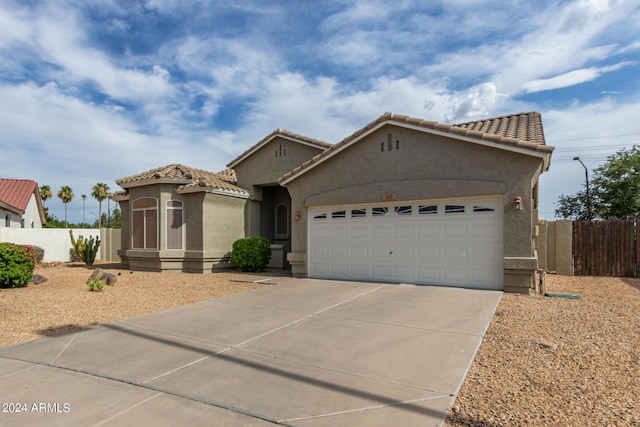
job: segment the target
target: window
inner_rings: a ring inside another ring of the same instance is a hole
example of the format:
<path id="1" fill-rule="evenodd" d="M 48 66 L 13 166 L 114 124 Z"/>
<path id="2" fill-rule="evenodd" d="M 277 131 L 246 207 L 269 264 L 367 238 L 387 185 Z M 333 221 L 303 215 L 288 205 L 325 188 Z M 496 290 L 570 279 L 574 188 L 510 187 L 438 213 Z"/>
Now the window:
<path id="1" fill-rule="evenodd" d="M 341 211 L 336 211 L 332 212 L 331 217 L 334 218 L 346 218 L 346 211 L 344 210 L 339 210 Z"/>
<path id="2" fill-rule="evenodd" d="M 445 208 L 445 214 L 454 213 L 464 213 L 465 211 L 465 206 L 463 205 L 446 205 Z"/>
<path id="3" fill-rule="evenodd" d="M 396 206 L 394 209 L 396 214 L 401 216 L 408 215 L 412 215 L 412 207 L 411 205 L 407 205 L 405 206 Z"/>
<path id="4" fill-rule="evenodd" d="M 157 236 L 158 215 L 157 200 L 153 198 L 141 198 L 134 201 L 132 205 L 132 249 L 158 249 Z"/>
<path id="5" fill-rule="evenodd" d="M 21 228 L 23 228 L 24 230 L 26 222 L 24 218 L 22 218 L 21 221 Z"/>
<path id="6" fill-rule="evenodd" d="M 290 221 L 289 213 L 289 207 L 285 204 L 278 204 L 275 209 L 275 239 L 287 239 L 289 236 L 289 219 Z"/>
<path id="7" fill-rule="evenodd" d="M 7 214 L 5 217 L 5 226 L 7 227 L 11 227 L 11 219 L 10 214 Z"/>
<path id="8" fill-rule="evenodd" d="M 481 205 L 474 205 L 473 208 L 473 212 L 494 212 L 495 210 L 495 209 L 489 206 Z"/>
<path id="9" fill-rule="evenodd" d="M 313 217 L 313 219 L 327 219 L 327 213 L 320 213 L 322 214 L 318 214 Z"/>
<path id="10" fill-rule="evenodd" d="M 366 209 L 352 209 L 351 212 L 351 217 L 353 218 L 366 217 Z"/>
<path id="11" fill-rule="evenodd" d="M 387 215 L 388 211 L 388 207 L 375 207 L 373 208 L 372 209 L 372 216 L 376 217 L 377 216 L 383 216 Z"/>
<path id="12" fill-rule="evenodd" d="M 421 215 L 437 214 L 438 210 L 436 205 L 420 205 L 418 208 L 418 214 Z"/>
<path id="13" fill-rule="evenodd" d="M 166 209 L 166 218 L 167 250 L 183 250 L 183 202 L 176 200 L 171 200 L 167 202 Z"/>

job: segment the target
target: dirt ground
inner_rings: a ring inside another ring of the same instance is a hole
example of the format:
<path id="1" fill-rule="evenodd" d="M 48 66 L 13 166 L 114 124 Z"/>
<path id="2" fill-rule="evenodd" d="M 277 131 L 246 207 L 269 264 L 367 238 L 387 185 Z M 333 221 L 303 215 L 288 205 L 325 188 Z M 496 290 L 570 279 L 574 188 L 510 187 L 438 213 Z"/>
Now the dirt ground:
<path id="1" fill-rule="evenodd" d="M 573 277 L 546 275 L 546 292 L 567 295 L 579 295 L 581 299 L 556 298 L 533 295 L 504 294 L 478 353 L 444 426 L 640 426 L 640 280 L 597 277 Z M 232 282 L 242 274 L 230 272 L 201 275 L 194 274 L 131 272 L 116 265 L 98 265 L 117 276 L 117 284 L 100 292 L 87 292 L 85 283 L 92 271 L 79 264 L 40 268 L 35 272 L 47 276 L 48 282 L 17 289 L 3 289 L 0 293 L 0 346 L 8 345 L 83 328 L 93 325 L 175 307 L 264 286 L 259 284 Z"/>
<path id="2" fill-rule="evenodd" d="M 570 294 L 580 295 L 581 299 L 572 299 L 504 294 L 478 353 L 455 403 L 444 426 L 640 426 L 640 287 L 640 280 L 605 277 L 573 277 L 546 275 L 547 293 Z"/>
<path id="3" fill-rule="evenodd" d="M 99 264 L 94 265 L 116 275 L 117 284 L 107 287 L 101 292 L 88 292 L 85 283 L 94 270 L 78 263 L 36 268 L 34 273 L 44 275 L 49 280 L 40 284 L 30 284 L 26 288 L 4 289 L 0 290 L 0 346 L 7 345 L 71 331 L 98 324 L 176 307 L 265 286 L 260 284 L 234 282 L 229 280 L 246 275 L 228 271 L 210 274 L 200 274 L 133 272 L 123 268 L 118 264 Z"/>

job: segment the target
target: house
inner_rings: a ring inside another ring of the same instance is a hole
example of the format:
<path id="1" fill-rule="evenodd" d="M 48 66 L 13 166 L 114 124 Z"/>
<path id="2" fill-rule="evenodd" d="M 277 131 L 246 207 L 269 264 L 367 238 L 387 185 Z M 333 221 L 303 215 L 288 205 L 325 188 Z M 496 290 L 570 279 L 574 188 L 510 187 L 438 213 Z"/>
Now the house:
<path id="1" fill-rule="evenodd" d="M 335 145 L 277 129 L 228 164 L 228 170 L 217 174 L 172 164 L 116 181 L 125 190 L 114 196 L 124 210 L 121 259 L 133 269 L 209 272 L 228 265 L 231 243 L 244 236 L 264 236 L 283 251 L 294 276 L 401 283 L 410 283 L 496 289 L 526 293 L 535 286 L 538 178 L 549 166 L 553 147 L 545 145 L 541 116 L 536 111 L 453 125 L 443 124 L 390 113 L 385 114 Z"/>
<path id="2" fill-rule="evenodd" d="M 38 186 L 36 181 L 23 179 L 10 179 L 0 178 L 0 227 L 29 228 L 41 228 L 46 221 Z"/>

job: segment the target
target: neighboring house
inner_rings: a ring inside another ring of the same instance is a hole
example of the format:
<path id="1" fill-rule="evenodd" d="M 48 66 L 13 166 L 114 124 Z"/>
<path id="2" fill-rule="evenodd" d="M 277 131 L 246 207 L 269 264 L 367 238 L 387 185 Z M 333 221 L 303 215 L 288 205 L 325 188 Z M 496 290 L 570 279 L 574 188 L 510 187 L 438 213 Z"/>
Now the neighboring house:
<path id="1" fill-rule="evenodd" d="M 46 221 L 38 186 L 36 181 L 21 179 L 8 179 L 0 178 L 0 227 L 29 228 L 41 228 Z"/>
<path id="2" fill-rule="evenodd" d="M 131 269 L 206 272 L 227 265 L 232 242 L 244 236 L 262 236 L 283 247 L 294 276 L 401 283 L 430 284 L 526 292 L 535 287 L 538 178 L 549 166 L 553 147 L 546 146 L 540 114 L 532 112 L 455 125 L 449 125 L 387 113 L 339 143 L 332 145 L 278 129 L 229 163 L 229 170 L 216 174 L 175 164 L 116 181 L 125 190 L 115 196 L 123 209 L 122 259 Z"/>

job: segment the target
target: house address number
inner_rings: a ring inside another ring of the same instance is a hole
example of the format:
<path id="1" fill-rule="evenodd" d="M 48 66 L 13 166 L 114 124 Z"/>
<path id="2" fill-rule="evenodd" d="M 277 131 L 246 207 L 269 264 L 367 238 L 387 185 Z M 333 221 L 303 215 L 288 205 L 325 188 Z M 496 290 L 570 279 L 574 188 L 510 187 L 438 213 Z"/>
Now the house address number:
<path id="1" fill-rule="evenodd" d="M 397 199 L 397 194 L 395 193 L 385 193 L 387 194 L 382 194 L 382 201 L 396 201 Z"/>

